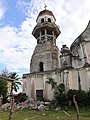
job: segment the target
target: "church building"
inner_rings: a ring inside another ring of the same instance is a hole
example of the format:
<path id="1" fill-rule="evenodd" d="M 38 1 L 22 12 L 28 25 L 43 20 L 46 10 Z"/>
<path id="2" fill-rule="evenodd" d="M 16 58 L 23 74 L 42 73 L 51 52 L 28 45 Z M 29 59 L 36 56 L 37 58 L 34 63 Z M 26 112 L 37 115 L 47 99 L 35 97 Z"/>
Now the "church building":
<path id="1" fill-rule="evenodd" d="M 53 78 L 57 83 L 58 84 L 64 83 L 65 87 L 66 92 L 67 91 L 70 89 L 83 90 L 88 91 L 90 88 L 90 20 L 86 28 L 82 34 L 77 37 L 73 43 L 71 44 L 70 49 L 65 45 L 63 45 L 61 49 L 58 48 L 56 44 L 56 40 L 57 38 L 61 33 L 60 29 L 58 25 L 56 25 L 56 19 L 52 12 L 48 10 L 44 9 L 46 10 L 41 11 L 37 17 L 36 21 L 37 23 L 32 32 L 32 35 L 36 38 L 37 42 L 37 44 L 34 50 L 33 54 L 31 58 L 30 65 L 30 73 L 24 74 L 23 75 L 23 93 L 25 93 L 27 94 L 29 98 L 31 98 L 35 100 L 43 100 L 44 98 L 47 99 L 52 100 L 53 98 L 53 91 L 50 85 L 45 82 L 48 81 L 48 78 Z"/>

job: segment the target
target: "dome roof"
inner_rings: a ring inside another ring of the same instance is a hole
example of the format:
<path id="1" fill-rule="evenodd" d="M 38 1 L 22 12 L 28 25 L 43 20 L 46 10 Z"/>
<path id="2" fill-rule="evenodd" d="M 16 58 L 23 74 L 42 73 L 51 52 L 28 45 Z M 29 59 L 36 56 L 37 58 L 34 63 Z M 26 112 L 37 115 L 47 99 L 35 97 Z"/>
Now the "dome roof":
<path id="1" fill-rule="evenodd" d="M 70 52 L 69 48 L 65 45 L 63 45 L 61 49 L 61 53 L 63 54 L 67 53 L 71 53 Z"/>
<path id="2" fill-rule="evenodd" d="M 41 11 L 38 16 L 37 18 L 38 20 L 38 17 L 43 15 L 46 14 L 54 17 L 55 21 L 56 21 L 56 20 L 52 12 L 48 10 L 44 9 L 46 10 Z M 36 21 L 37 21 L 37 20 L 36 19 Z"/>

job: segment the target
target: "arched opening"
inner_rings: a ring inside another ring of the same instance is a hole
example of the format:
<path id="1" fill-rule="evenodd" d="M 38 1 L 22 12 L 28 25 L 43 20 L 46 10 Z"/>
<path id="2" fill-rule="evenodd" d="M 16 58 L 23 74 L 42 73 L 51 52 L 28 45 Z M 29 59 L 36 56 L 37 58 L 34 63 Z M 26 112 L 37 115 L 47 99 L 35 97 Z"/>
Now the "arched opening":
<path id="1" fill-rule="evenodd" d="M 38 34 L 38 37 L 40 37 L 40 34 Z"/>
<path id="2" fill-rule="evenodd" d="M 48 35 L 52 35 L 52 31 L 51 30 L 47 30 L 47 33 Z"/>
<path id="3" fill-rule="evenodd" d="M 41 35 L 45 35 L 45 31 L 43 29 L 41 32 Z"/>
<path id="4" fill-rule="evenodd" d="M 48 18 L 48 22 L 51 22 L 51 20 L 52 19 Z"/>
<path id="5" fill-rule="evenodd" d="M 44 18 L 42 18 L 41 21 L 42 24 L 44 22 Z"/>
<path id="6" fill-rule="evenodd" d="M 39 66 L 40 68 L 40 72 L 43 72 L 44 71 L 43 66 L 43 62 L 40 62 Z"/>

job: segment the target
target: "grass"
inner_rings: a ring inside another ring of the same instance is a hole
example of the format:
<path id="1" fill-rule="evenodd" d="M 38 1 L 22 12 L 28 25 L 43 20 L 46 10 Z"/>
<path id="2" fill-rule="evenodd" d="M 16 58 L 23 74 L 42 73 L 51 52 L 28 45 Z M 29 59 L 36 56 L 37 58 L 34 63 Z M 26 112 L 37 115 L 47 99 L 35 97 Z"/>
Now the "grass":
<path id="1" fill-rule="evenodd" d="M 70 116 L 66 115 L 63 111 L 40 111 L 30 110 L 24 109 L 23 111 L 19 110 L 20 111 L 15 111 L 13 114 L 13 119 L 11 120 L 76 120 L 76 112 L 74 111 L 70 111 L 72 110 L 68 111 L 68 112 Z M 80 113 L 80 120 L 90 120 L 90 110 L 81 110 Z M 0 120 L 8 120 L 9 112 L 7 111 L 4 111 L 0 112 Z"/>

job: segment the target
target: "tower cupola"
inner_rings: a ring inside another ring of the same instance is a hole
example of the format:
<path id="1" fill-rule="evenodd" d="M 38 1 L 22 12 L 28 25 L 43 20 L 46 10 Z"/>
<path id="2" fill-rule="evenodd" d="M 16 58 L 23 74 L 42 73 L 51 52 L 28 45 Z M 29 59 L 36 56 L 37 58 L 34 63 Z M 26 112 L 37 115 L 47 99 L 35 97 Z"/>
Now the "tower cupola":
<path id="1" fill-rule="evenodd" d="M 36 20 L 37 24 L 34 29 L 32 33 L 33 35 L 37 40 L 37 44 L 41 44 L 47 42 L 48 41 L 55 45 L 56 45 L 56 39 L 59 35 L 61 33 L 59 29 L 59 25 L 58 27 L 55 23 L 56 20 L 52 12 L 48 10 L 44 9 L 46 10 L 41 11 L 38 16 Z"/>
<path id="2" fill-rule="evenodd" d="M 61 54 L 65 54 L 64 55 L 71 53 L 70 52 L 69 48 L 65 45 L 63 45 L 61 49 Z"/>
<path id="3" fill-rule="evenodd" d="M 38 21 L 38 23 L 46 21 L 51 22 L 55 22 L 56 20 L 52 12 L 48 10 L 44 9 L 46 10 L 41 11 L 38 16 L 36 20 L 37 23 Z M 42 21 L 43 18 L 44 21 Z"/>
<path id="4" fill-rule="evenodd" d="M 71 65 L 70 56 L 70 52 L 69 48 L 65 45 L 63 45 L 61 49 L 61 53 L 60 58 L 61 62 L 60 60 L 61 64 L 62 69 L 63 68 L 72 66 Z"/>

